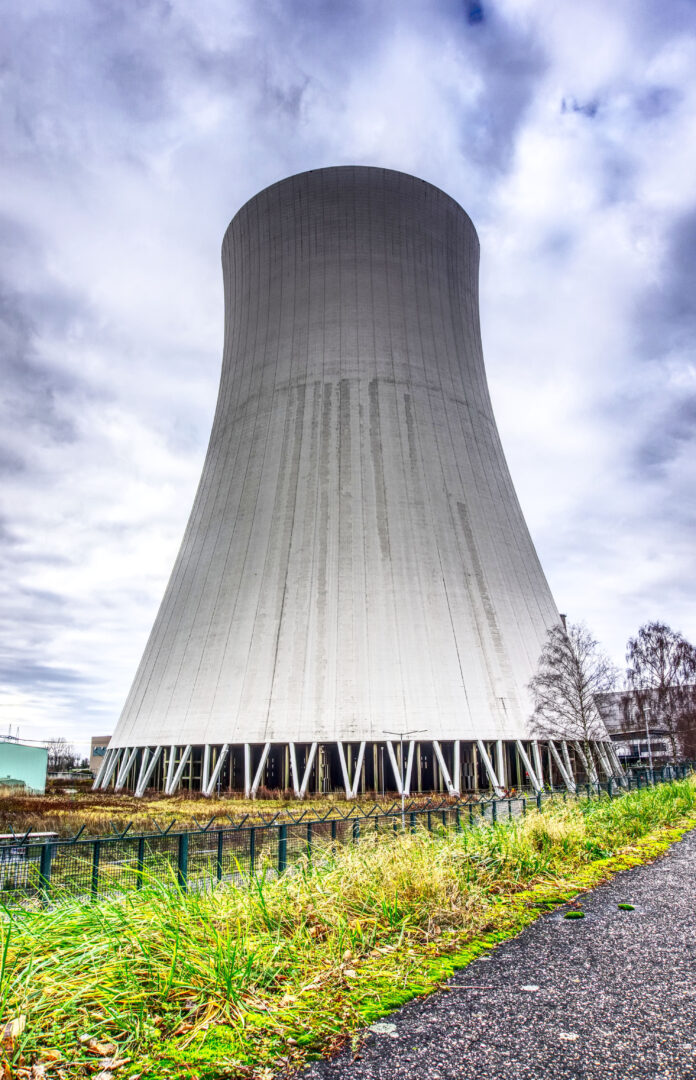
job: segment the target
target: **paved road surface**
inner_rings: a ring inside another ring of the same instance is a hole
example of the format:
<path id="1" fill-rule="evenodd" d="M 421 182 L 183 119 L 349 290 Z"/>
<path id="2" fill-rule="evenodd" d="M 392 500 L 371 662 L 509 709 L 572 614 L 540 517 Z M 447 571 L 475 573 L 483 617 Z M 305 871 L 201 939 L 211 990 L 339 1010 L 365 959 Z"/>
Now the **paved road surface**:
<path id="1" fill-rule="evenodd" d="M 371 1034 L 358 1059 L 352 1062 L 348 1053 L 305 1070 L 303 1080 L 558 1080 L 634 1080 L 696 1080 L 696 830 L 655 863 L 626 872 L 583 898 L 586 919 L 571 921 L 554 912 L 538 920 L 518 937 L 456 974 L 447 991 L 412 1002 L 385 1019 L 397 1025 L 393 1034 Z M 633 902 L 635 911 L 620 911 L 617 903 Z"/>

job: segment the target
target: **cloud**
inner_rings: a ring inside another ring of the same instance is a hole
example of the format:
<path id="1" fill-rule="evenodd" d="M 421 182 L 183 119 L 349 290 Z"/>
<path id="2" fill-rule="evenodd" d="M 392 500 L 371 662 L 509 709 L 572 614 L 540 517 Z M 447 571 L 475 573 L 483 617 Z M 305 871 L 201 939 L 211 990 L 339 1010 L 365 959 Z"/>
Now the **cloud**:
<path id="1" fill-rule="evenodd" d="M 257 190 L 292 172 L 335 163 L 379 164 L 414 172 L 454 195 L 474 218 L 482 241 L 482 321 L 487 366 L 503 441 L 523 506 L 560 607 L 587 621 L 620 661 L 625 640 L 646 618 L 661 617 L 696 639 L 694 592 L 694 252 L 696 248 L 696 14 L 689 0 L 637 0 L 550 7 L 539 0 L 406 0 L 401 4 L 204 0 L 194 8 L 180 0 L 145 0 L 137 5 L 91 0 L 47 1 L 7 11 L 0 54 L 4 79 L 0 110 L 0 359 L 4 387 L 0 419 L 0 571 L 2 578 L 0 722 L 20 723 L 25 735 L 65 734 L 83 744 L 96 726 L 111 729 L 128 690 L 185 526 L 206 448 L 219 377 L 223 321 L 219 244 L 232 214 Z"/>
<path id="2" fill-rule="evenodd" d="M 663 253 L 660 258 L 659 278 L 652 283 L 641 298 L 636 317 L 642 339 L 641 346 L 647 357 L 655 359 L 663 358 L 675 352 L 684 353 L 686 362 L 690 356 L 693 360 L 696 335 L 696 296 L 694 290 L 696 275 L 696 208 L 689 208 L 687 212 L 676 218 L 665 232 Z"/>

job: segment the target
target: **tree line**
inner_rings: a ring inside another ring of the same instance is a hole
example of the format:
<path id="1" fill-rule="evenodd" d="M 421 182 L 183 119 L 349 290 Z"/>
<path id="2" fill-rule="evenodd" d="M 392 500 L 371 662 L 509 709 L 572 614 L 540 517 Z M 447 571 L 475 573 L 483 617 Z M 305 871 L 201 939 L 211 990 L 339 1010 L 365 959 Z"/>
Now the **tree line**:
<path id="1" fill-rule="evenodd" d="M 68 772 L 73 769 L 89 767 L 89 759 L 77 753 L 73 745 L 64 736 L 58 736 L 46 741 L 46 747 L 48 752 L 47 767 L 49 773 L 55 773 Z"/>

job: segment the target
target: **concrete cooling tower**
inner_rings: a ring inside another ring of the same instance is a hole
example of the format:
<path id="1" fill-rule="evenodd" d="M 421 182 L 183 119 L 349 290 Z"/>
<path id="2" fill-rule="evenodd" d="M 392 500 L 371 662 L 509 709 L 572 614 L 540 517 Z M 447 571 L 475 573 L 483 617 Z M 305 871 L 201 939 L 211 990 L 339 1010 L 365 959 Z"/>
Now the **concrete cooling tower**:
<path id="1" fill-rule="evenodd" d="M 142 659 L 95 786 L 204 792 L 292 788 L 298 796 L 323 791 L 459 791 L 541 784 L 550 777 L 573 784 L 568 745 L 533 741 L 528 690 L 548 629 L 560 619 L 518 504 L 497 432 L 484 371 L 478 312 L 478 238 L 467 213 L 444 192 L 407 174 L 369 167 L 335 167 L 299 174 L 263 190 L 238 212 L 224 237 L 225 337 L 220 389 L 207 456 L 184 539 Z"/>

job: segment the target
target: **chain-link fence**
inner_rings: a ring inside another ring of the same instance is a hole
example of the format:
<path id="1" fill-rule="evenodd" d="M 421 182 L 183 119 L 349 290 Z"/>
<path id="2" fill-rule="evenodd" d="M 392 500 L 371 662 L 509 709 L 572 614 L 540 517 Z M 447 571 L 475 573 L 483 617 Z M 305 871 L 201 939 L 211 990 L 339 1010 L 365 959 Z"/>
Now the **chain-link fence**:
<path id="1" fill-rule="evenodd" d="M 525 814 L 530 808 L 540 808 L 549 800 L 570 798 L 566 789 L 520 792 L 501 798 L 471 797 L 455 800 L 396 802 L 387 807 L 375 806 L 368 811 L 359 805 L 344 814 L 334 808 L 322 817 L 309 811 L 297 814 L 286 811 L 265 819 L 261 814 L 253 822 L 212 819 L 206 826 L 177 832 L 174 828 L 136 835 L 129 830 L 89 839 L 80 833 L 71 838 L 35 837 L 30 833 L 0 842 L 0 904 L 48 903 L 72 896 L 86 900 L 140 889 L 146 879 L 198 888 L 225 881 L 241 883 L 258 873 L 283 873 L 302 857 L 325 851 L 327 846 L 353 843 L 369 833 L 424 828 L 430 831 L 472 827 L 483 822 L 492 823 Z M 577 796 L 591 798 L 614 797 L 626 791 L 685 777 L 692 769 L 688 765 L 641 771 L 578 788 Z"/>

